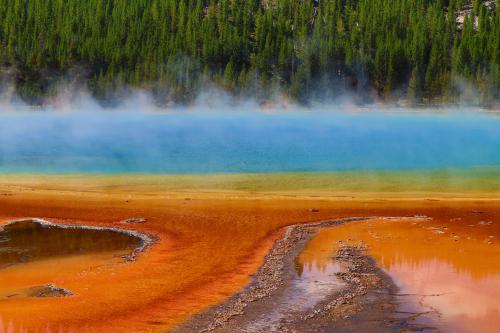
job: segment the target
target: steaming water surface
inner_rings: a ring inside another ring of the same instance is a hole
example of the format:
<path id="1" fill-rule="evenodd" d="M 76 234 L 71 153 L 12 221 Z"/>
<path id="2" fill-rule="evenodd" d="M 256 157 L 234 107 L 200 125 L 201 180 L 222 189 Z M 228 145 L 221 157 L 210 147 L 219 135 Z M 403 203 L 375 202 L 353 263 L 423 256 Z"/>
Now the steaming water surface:
<path id="1" fill-rule="evenodd" d="M 369 113 L 355 114 L 314 112 L 280 113 L 192 113 L 101 112 L 97 113 L 69 112 L 1 112 L 0 117 L 0 172 L 101 173 L 214 173 L 332 171 L 345 170 L 390 170 L 464 168 L 500 165 L 500 117 L 486 114 L 463 114 Z"/>

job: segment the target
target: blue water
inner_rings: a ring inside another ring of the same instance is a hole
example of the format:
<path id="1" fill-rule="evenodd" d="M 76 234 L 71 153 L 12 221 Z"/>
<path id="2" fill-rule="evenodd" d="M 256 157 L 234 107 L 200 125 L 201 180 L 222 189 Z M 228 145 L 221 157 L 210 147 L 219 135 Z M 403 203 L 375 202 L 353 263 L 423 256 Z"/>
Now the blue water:
<path id="1" fill-rule="evenodd" d="M 276 114 L 252 113 L 140 113 L 112 112 L 87 113 L 27 112 L 0 112 L 0 172 L 97 173 L 210 173 L 327 171 L 348 170 L 404 170 L 483 167 L 500 165 L 500 117 L 486 114 L 455 114 L 451 115 L 421 114 L 348 114 L 319 112 Z"/>

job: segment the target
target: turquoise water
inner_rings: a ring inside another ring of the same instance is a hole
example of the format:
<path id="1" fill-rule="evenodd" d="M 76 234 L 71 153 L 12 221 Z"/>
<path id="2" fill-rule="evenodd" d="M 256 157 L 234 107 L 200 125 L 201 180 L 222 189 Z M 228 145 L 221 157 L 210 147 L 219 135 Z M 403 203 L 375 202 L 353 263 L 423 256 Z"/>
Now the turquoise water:
<path id="1" fill-rule="evenodd" d="M 353 114 L 313 112 L 271 114 L 265 113 L 204 113 L 186 112 L 182 113 L 108 112 L 89 113 L 81 112 L 0 112 L 0 172 L 82 173 L 210 173 L 273 172 L 321 172 L 347 170 L 409 170 L 488 167 L 500 165 L 500 117 L 490 114 L 465 114 L 371 113 Z"/>

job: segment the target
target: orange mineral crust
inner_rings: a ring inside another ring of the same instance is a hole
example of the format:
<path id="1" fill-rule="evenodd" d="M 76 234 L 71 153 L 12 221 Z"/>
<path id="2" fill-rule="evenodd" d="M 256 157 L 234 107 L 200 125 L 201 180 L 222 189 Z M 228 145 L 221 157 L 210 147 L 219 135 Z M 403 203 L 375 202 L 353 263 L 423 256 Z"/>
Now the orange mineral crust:
<path id="1" fill-rule="evenodd" d="M 0 184 L 0 223 L 7 223 L 14 220 L 34 217 L 61 224 L 78 224 L 90 226 L 103 226 L 140 231 L 154 238 L 156 242 L 131 262 L 115 256 L 111 259 L 104 253 L 57 258 L 15 265 L 0 270 L 0 332 L 154 332 L 165 331 L 211 305 L 221 302 L 244 286 L 262 262 L 263 258 L 285 226 L 297 223 L 304 223 L 339 217 L 362 216 L 404 216 L 427 215 L 436 223 L 453 220 L 458 231 L 468 225 L 497 219 L 500 212 L 500 201 L 494 199 L 454 198 L 449 195 L 442 198 L 405 195 L 401 198 L 396 194 L 379 199 L 377 195 L 349 196 L 314 196 L 292 193 L 270 194 L 230 191 L 163 191 L 157 187 L 139 187 L 127 188 L 122 185 L 113 186 L 108 182 L 103 186 L 72 183 L 56 180 L 44 184 L 16 181 L 11 179 Z M 71 291 L 73 296 L 58 298 L 6 297 L 12 292 L 47 284 L 53 284 Z M 478 229 L 478 237 L 491 237 L 491 229 Z M 123 223 L 128 218 L 145 218 L 145 223 Z M 390 258 L 378 258 L 385 266 Z"/>

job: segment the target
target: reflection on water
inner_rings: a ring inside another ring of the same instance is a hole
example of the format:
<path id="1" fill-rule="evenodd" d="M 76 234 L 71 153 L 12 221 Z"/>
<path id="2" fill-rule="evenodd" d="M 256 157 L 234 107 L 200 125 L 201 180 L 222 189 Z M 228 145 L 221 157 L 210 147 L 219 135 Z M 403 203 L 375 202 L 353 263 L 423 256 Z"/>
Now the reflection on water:
<path id="1" fill-rule="evenodd" d="M 331 256 L 337 249 L 339 239 L 345 243 L 357 243 L 362 242 L 368 245 L 369 253 L 392 278 L 401 291 L 397 297 L 400 303 L 397 315 L 409 318 L 412 323 L 425 327 L 435 327 L 441 331 L 458 332 L 495 332 L 500 321 L 500 303 L 497 296 L 500 292 L 500 247 L 497 240 L 500 235 L 500 229 L 494 222 L 484 223 L 459 219 L 445 220 L 401 220 L 381 219 L 358 223 L 354 223 L 334 228 L 322 230 L 308 245 L 307 249 L 301 256 L 301 260 L 305 266 L 327 267 Z"/>
<path id="2" fill-rule="evenodd" d="M 280 331 L 280 323 L 290 318 L 295 319 L 303 313 L 312 309 L 321 302 L 326 300 L 328 296 L 341 289 L 345 285 L 342 281 L 336 277 L 336 273 L 342 271 L 342 267 L 336 263 L 320 268 L 314 265 L 306 268 L 301 268 L 302 273 L 297 272 L 297 274 L 279 297 L 272 311 L 262 316 L 255 321 L 250 323 L 246 331 L 250 332 L 255 331 L 263 332 Z M 302 266 L 298 263 L 298 267 Z"/>
<path id="3" fill-rule="evenodd" d="M 330 295 L 341 289 L 345 284 L 335 274 L 344 270 L 342 266 L 338 263 L 331 261 L 324 265 L 319 265 L 315 262 L 311 262 L 307 264 L 303 264 L 299 256 L 296 260 L 296 268 L 295 273 L 290 282 L 282 293 L 278 297 L 273 310 L 258 318 L 255 322 L 251 322 L 244 330 L 250 332 L 257 331 L 262 332 L 281 331 L 280 323 L 290 318 L 295 319 L 325 300 Z"/>
<path id="4" fill-rule="evenodd" d="M 53 225 L 45 224 L 36 221 L 28 220 L 6 225 L 0 232 L 0 269 L 16 264 L 24 263 L 56 257 L 82 255 L 91 253 L 132 251 L 136 248 L 140 246 L 141 239 L 123 233 L 109 230 L 78 228 L 64 228 Z"/>
<path id="5" fill-rule="evenodd" d="M 35 332 L 83 332 L 87 330 L 80 326 L 76 331 L 72 325 L 53 327 L 48 321 L 42 330 L 30 328 L 35 318 L 26 317 L 19 313 L 16 309 L 40 306 L 40 309 L 57 309 L 62 311 L 59 305 L 68 296 L 78 297 L 78 293 L 73 290 L 76 284 L 72 277 L 85 277 L 92 273 L 93 269 L 111 267 L 113 263 L 120 263 L 125 260 L 120 257 L 130 255 L 133 251 L 141 247 L 143 240 L 138 237 L 122 232 L 107 229 L 66 227 L 38 221 L 27 220 L 16 222 L 0 227 L 0 303 L 2 307 L 0 311 L 0 333 Z M 54 301 L 53 305 L 48 308 L 42 304 Z"/>
<path id="6" fill-rule="evenodd" d="M 337 263 L 332 260 L 325 266 L 320 266 L 315 263 L 310 263 L 307 265 L 300 264 L 300 258 L 297 259 L 297 267 L 301 267 L 297 271 L 297 276 L 293 282 L 293 286 L 298 292 L 290 299 L 290 303 L 294 303 L 297 310 L 304 310 L 311 309 L 333 291 L 340 289 L 345 284 L 334 275 L 343 270 L 340 264 Z"/>
<path id="7" fill-rule="evenodd" d="M 330 293 L 341 288 L 345 284 L 335 274 L 345 270 L 341 265 L 332 258 L 332 252 L 322 248 L 322 255 L 328 260 L 317 260 L 314 256 L 309 258 L 310 260 L 304 261 L 303 257 L 310 255 L 307 247 L 296 260 L 296 268 L 297 276 L 293 283 L 296 289 L 302 290 L 300 302 L 305 310 L 312 308 L 321 301 Z"/>

